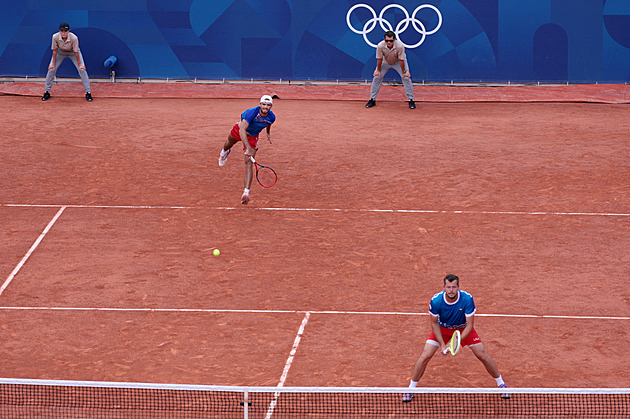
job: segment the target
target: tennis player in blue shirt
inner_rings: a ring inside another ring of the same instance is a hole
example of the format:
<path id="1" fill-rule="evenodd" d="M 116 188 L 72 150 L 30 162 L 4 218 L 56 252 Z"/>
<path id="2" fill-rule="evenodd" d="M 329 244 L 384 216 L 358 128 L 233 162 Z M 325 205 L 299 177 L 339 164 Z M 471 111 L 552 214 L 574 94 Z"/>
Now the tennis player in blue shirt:
<path id="1" fill-rule="evenodd" d="M 495 380 L 499 388 L 508 388 L 503 380 L 496 363 L 486 351 L 474 327 L 474 316 L 476 309 L 472 295 L 465 291 L 459 289 L 459 279 L 456 275 L 450 274 L 444 278 L 444 291 L 435 294 L 431 300 L 429 310 L 431 326 L 431 333 L 426 342 L 423 352 L 415 363 L 409 388 L 415 388 L 425 371 L 427 365 L 438 350 L 446 354 L 447 344 L 457 329 L 461 334 L 461 346 L 468 346 L 476 357 L 482 362 L 486 369 Z M 402 402 L 410 402 L 415 393 L 405 393 L 402 398 Z M 501 394 L 501 398 L 510 398 L 510 394 Z"/>
<path id="2" fill-rule="evenodd" d="M 244 189 L 241 199 L 241 204 L 247 204 L 250 199 L 249 194 L 253 177 L 253 165 L 250 157 L 255 157 L 260 132 L 266 129 L 267 139 L 271 144 L 270 128 L 277 118 L 271 110 L 273 103 L 273 98 L 268 95 L 263 95 L 260 100 L 260 105 L 256 107 L 245 110 L 241 115 L 241 120 L 234 125 L 221 151 L 219 159 L 219 166 L 224 166 L 226 162 L 232 147 L 239 142 L 243 142 L 243 147 L 245 159 L 245 166 Z"/>

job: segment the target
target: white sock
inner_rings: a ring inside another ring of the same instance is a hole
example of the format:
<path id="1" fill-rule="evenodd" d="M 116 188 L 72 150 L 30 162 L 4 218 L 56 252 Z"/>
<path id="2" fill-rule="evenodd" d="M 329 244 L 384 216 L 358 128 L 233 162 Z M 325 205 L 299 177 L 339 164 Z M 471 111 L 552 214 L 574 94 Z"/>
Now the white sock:
<path id="1" fill-rule="evenodd" d="M 410 383 L 409 388 L 416 388 L 418 384 L 418 381 L 415 381 L 411 380 Z"/>
<path id="2" fill-rule="evenodd" d="M 249 195 L 249 193 L 250 189 L 246 188 L 244 188 L 244 190 L 243 194 L 245 195 Z"/>
<path id="3" fill-rule="evenodd" d="M 227 151 L 223 149 L 222 149 L 220 154 L 221 156 L 225 156 L 227 153 Z"/>
<path id="4" fill-rule="evenodd" d="M 495 378 L 495 380 L 497 384 L 497 386 L 499 386 L 503 384 L 505 384 L 502 378 L 502 376 L 497 377 L 499 378 Z"/>

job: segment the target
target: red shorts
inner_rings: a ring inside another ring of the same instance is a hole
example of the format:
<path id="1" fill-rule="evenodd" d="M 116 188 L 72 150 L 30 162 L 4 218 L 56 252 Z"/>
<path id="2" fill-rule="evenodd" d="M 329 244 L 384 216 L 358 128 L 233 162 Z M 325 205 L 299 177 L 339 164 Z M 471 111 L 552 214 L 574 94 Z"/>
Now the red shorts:
<path id="1" fill-rule="evenodd" d="M 481 340 L 477 333 L 474 327 L 471 331 L 461 343 L 461 346 L 468 346 L 476 344 L 481 343 Z M 447 343 L 449 342 L 456 329 L 451 329 L 445 328 L 440 326 L 441 331 L 444 342 Z M 433 334 L 433 330 L 426 342 L 439 346 L 439 344 L 434 333 Z M 457 329 L 461 332 L 465 329 Z"/>
<path id="2" fill-rule="evenodd" d="M 240 135 L 239 127 L 239 123 L 236 123 L 232 129 L 230 133 L 232 137 L 240 141 L 242 141 Z M 247 138 L 251 147 L 257 150 L 257 148 L 258 136 L 254 137 L 248 135 Z M 247 146 L 243 145 L 243 149 L 245 150 Z"/>

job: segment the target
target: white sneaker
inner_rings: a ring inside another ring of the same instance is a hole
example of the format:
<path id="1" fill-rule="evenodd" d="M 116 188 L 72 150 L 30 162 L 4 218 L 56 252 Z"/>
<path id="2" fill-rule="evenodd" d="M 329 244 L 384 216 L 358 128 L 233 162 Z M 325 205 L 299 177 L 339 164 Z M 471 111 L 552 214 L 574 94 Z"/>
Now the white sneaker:
<path id="1" fill-rule="evenodd" d="M 218 159 L 219 166 L 223 167 L 226 163 L 229 155 L 231 151 L 231 149 L 228 149 L 227 153 L 223 154 L 220 154 L 219 161 Z"/>
<path id="2" fill-rule="evenodd" d="M 243 193 L 242 197 L 241 198 L 241 203 L 244 204 L 248 204 L 249 200 L 250 202 L 250 197 L 248 193 Z"/>

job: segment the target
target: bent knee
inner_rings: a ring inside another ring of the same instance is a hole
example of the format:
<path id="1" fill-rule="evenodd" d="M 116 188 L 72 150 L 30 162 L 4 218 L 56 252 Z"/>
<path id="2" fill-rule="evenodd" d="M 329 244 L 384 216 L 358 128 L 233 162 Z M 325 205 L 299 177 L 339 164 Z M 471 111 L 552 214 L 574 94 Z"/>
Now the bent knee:
<path id="1" fill-rule="evenodd" d="M 480 350 L 473 350 L 474 355 L 480 360 L 483 361 L 487 361 L 491 360 L 491 358 L 488 353 L 485 349 L 481 348 Z"/>

